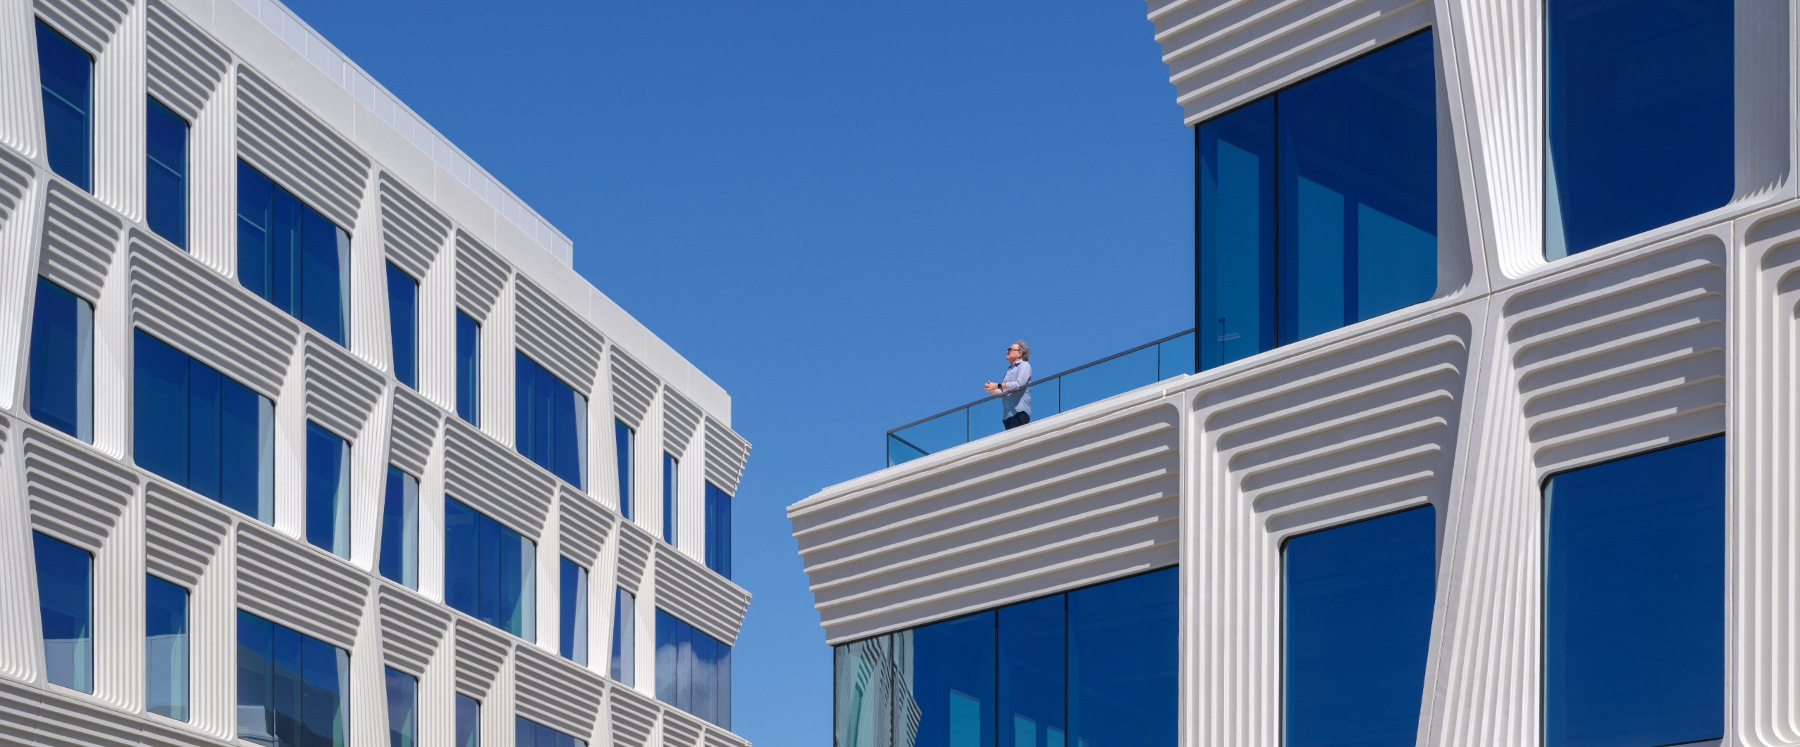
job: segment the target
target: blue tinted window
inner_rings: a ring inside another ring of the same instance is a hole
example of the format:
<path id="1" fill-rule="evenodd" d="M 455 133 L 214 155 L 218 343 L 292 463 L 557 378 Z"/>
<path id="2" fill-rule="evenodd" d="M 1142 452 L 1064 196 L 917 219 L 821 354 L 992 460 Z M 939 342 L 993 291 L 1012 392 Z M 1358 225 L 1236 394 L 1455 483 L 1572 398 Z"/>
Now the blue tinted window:
<path id="1" fill-rule="evenodd" d="M 998 744 L 1016 747 L 1063 747 L 1066 743 L 1065 699 L 1066 695 L 1065 624 L 1066 595 L 1058 595 L 1002 608 L 997 611 L 998 637 L 997 694 Z"/>
<path id="2" fill-rule="evenodd" d="M 349 502 L 348 498 L 349 446 L 343 439 L 320 426 L 308 422 L 306 434 L 306 539 L 312 544 L 342 557 L 348 557 L 349 543 Z"/>
<path id="3" fill-rule="evenodd" d="M 621 588 L 615 588 L 611 641 L 610 675 L 614 680 L 629 686 L 635 685 L 635 621 L 635 596 Z"/>
<path id="4" fill-rule="evenodd" d="M 1647 0 L 1625 3 L 1608 0 L 1547 0 L 1547 135 L 1545 201 L 1546 255 L 1552 259 L 1580 252 L 1726 205 L 1734 191 L 1733 0 Z"/>
<path id="5" fill-rule="evenodd" d="M 1425 30 L 1197 127 L 1199 234 L 1197 341 L 1200 369 L 1206 369 L 1430 299 L 1437 287 L 1436 91 L 1431 32 Z"/>
<path id="6" fill-rule="evenodd" d="M 577 738 L 521 717 L 516 717 L 515 747 L 585 747 L 586 742 Z"/>
<path id="7" fill-rule="evenodd" d="M 241 610 L 238 614 L 238 700 L 237 717 L 239 738 L 271 747 L 342 747 L 347 744 L 349 657 L 346 651 Z"/>
<path id="8" fill-rule="evenodd" d="M 188 123 L 155 99 L 148 98 L 146 110 L 146 221 L 151 229 L 177 247 L 187 249 L 188 215 L 187 175 L 188 171 Z"/>
<path id="9" fill-rule="evenodd" d="M 138 329 L 134 334 L 133 366 L 134 458 L 137 465 L 266 523 L 272 523 L 273 495 L 273 408 L 268 399 Z"/>
<path id="10" fill-rule="evenodd" d="M 29 385 L 30 411 L 34 419 L 87 442 L 92 443 L 93 359 L 93 315 L 91 303 L 39 276 L 37 283 L 31 332 Z"/>
<path id="11" fill-rule="evenodd" d="M 345 289 L 348 283 L 349 234 L 241 160 L 238 169 L 238 274 L 242 285 L 341 345 L 345 343 Z"/>
<path id="12" fill-rule="evenodd" d="M 586 398 L 520 352 L 516 357 L 516 438 L 519 452 L 579 489 L 585 489 Z"/>
<path id="13" fill-rule="evenodd" d="M 91 192 L 93 57 L 39 19 L 35 25 L 46 140 L 46 154 L 53 171 L 82 189 Z"/>
<path id="14" fill-rule="evenodd" d="M 480 747 L 480 702 L 459 692 L 455 697 L 455 729 L 453 747 Z"/>
<path id="15" fill-rule="evenodd" d="M 148 711 L 183 721 L 188 721 L 189 674 L 188 592 L 183 587 L 153 576 L 146 576 L 146 707 Z"/>
<path id="16" fill-rule="evenodd" d="M 397 381 L 410 387 L 417 388 L 417 331 L 418 327 L 417 308 L 418 282 L 389 262 L 386 275 L 394 372 Z"/>
<path id="17" fill-rule="evenodd" d="M 1546 746 L 1603 747 L 1676 744 L 1723 737 L 1725 709 L 1726 508 L 1724 438 L 1716 437 L 1557 475 L 1546 484 L 1545 665 Z"/>
<path id="18" fill-rule="evenodd" d="M 996 613 L 991 611 L 924 626 L 895 634 L 896 698 L 904 704 L 909 698 L 919 713 L 915 747 L 990 747 L 995 744 L 995 653 Z"/>
<path id="19" fill-rule="evenodd" d="M 446 498 L 445 538 L 446 586 L 446 604 L 527 640 L 535 640 L 535 543 L 453 498 Z"/>
<path id="20" fill-rule="evenodd" d="M 560 602 L 559 647 L 561 655 L 583 665 L 588 664 L 588 573 L 583 567 L 565 558 L 560 558 L 559 572 Z"/>
<path id="21" fill-rule="evenodd" d="M 708 482 L 706 486 L 705 547 L 705 562 L 707 567 L 727 578 L 731 578 L 732 542 L 732 521 L 731 516 L 732 496 Z"/>
<path id="22" fill-rule="evenodd" d="M 1069 743 L 1169 745 L 1177 744 L 1178 649 L 1178 569 L 1169 568 L 1068 593 L 1068 694 Z"/>
<path id="23" fill-rule="evenodd" d="M 387 714 L 390 747 L 415 747 L 417 740 L 418 700 L 417 696 L 418 684 L 415 677 L 388 667 L 385 671 Z"/>
<path id="24" fill-rule="evenodd" d="M 656 697 L 663 702 L 723 728 L 730 729 L 730 673 L 729 658 L 731 647 L 710 637 L 684 621 L 658 609 L 656 613 Z"/>
<path id="25" fill-rule="evenodd" d="M 455 330 L 456 346 L 454 363 L 456 387 L 456 411 L 459 417 L 473 425 L 479 425 L 479 350 L 480 328 L 474 320 L 459 310 L 456 314 Z"/>
<path id="26" fill-rule="evenodd" d="M 93 692 L 92 557 L 86 550 L 34 531 L 33 536 L 41 626 L 43 637 L 47 679 L 50 683 L 87 693 Z"/>
<path id="27" fill-rule="evenodd" d="M 417 589 L 418 543 L 418 484 L 416 479 L 390 464 L 385 481 L 379 554 L 379 572 L 385 577 L 411 588 Z"/>
<path id="28" fill-rule="evenodd" d="M 632 484 L 632 451 L 635 432 L 622 421 L 615 420 L 615 447 L 619 510 L 622 517 L 628 520 L 633 519 Z"/>
<path id="29" fill-rule="evenodd" d="M 1283 547 L 1285 579 L 1284 675 L 1286 744 L 1292 747 L 1350 744 L 1411 744 L 1417 737 L 1435 593 L 1435 510 L 1428 506 L 1295 537 Z"/>
<path id="30" fill-rule="evenodd" d="M 892 733 L 893 686 L 895 682 L 892 661 L 892 634 L 834 646 L 834 747 L 889 747 L 893 744 Z"/>
<path id="31" fill-rule="evenodd" d="M 678 494 L 676 481 L 678 477 L 678 461 L 671 455 L 665 452 L 662 466 L 663 478 L 662 501 L 662 538 L 668 543 L 675 544 L 676 538 Z"/>

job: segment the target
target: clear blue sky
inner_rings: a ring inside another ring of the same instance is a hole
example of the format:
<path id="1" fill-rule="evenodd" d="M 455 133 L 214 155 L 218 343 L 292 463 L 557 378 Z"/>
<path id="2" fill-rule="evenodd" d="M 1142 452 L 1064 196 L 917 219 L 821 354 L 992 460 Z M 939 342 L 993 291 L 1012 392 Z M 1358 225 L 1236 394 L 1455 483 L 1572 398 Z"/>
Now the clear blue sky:
<path id="1" fill-rule="evenodd" d="M 1127 0 L 828 2 L 358 2 L 290 0 L 290 7 L 572 239 L 577 270 L 732 393 L 734 426 L 755 445 L 736 502 L 736 580 L 755 595 L 734 659 L 735 731 L 764 746 L 830 745 L 830 660 L 783 511 L 787 504 L 884 465 L 884 430 L 982 396 L 980 382 L 1004 373 L 1003 349 L 1016 337 L 1030 341 L 1040 377 L 1193 326 L 1193 134 L 1184 126 L 1142 2 Z"/>

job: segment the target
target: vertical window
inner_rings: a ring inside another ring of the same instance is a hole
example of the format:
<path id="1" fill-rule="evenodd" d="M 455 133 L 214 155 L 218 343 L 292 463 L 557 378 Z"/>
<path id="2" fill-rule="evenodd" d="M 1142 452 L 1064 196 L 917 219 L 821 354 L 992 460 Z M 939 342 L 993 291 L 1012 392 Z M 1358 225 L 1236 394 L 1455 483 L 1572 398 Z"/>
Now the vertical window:
<path id="1" fill-rule="evenodd" d="M 588 662 L 589 603 L 588 590 L 588 573 L 586 569 L 566 558 L 560 558 L 560 632 L 559 645 L 561 655 L 585 666 Z"/>
<path id="2" fill-rule="evenodd" d="M 659 700 L 723 728 L 730 729 L 730 646 L 716 640 L 676 617 L 658 609 L 656 615 L 656 696 Z"/>
<path id="3" fill-rule="evenodd" d="M 909 699 L 917 707 L 919 743 L 939 745 L 994 745 L 996 672 L 995 667 L 996 612 L 988 611 L 903 631 L 895 635 L 896 699 L 903 703 Z"/>
<path id="4" fill-rule="evenodd" d="M 185 588 L 154 576 L 146 576 L 146 710 L 181 721 L 188 721 L 189 683 L 188 593 Z"/>
<path id="5" fill-rule="evenodd" d="M 1426 506 L 1291 538 L 1283 547 L 1285 611 L 1284 638 L 1285 743 L 1291 747 L 1323 746 L 1350 743 L 1383 744 L 1409 743 L 1417 737 L 1435 595 L 1435 509 Z"/>
<path id="6" fill-rule="evenodd" d="M 894 633 L 840 645 L 834 647 L 834 694 L 833 713 L 834 747 L 889 747 L 893 744 L 892 731 L 892 689 L 895 683 L 892 650 Z"/>
<path id="7" fill-rule="evenodd" d="M 445 521 L 446 601 L 450 606 L 526 640 L 535 640 L 535 543 L 453 498 L 446 498 L 446 516 Z"/>
<path id="8" fill-rule="evenodd" d="M 473 319 L 459 310 L 456 314 L 455 328 L 456 346 L 454 363 L 456 386 L 455 406 L 457 415 L 472 425 L 479 426 L 479 402 L 480 380 L 479 353 L 480 327 Z"/>
<path id="9" fill-rule="evenodd" d="M 457 692 L 455 699 L 455 729 L 453 747 L 481 747 L 480 730 L 480 703 L 473 698 Z"/>
<path id="10" fill-rule="evenodd" d="M 1545 487 L 1545 744 L 1549 747 L 1581 745 L 1676 744 L 1719 739 L 1724 735 L 1726 566 L 1725 447 L 1721 436 L 1560 474 L 1550 479 Z"/>
<path id="11" fill-rule="evenodd" d="M 585 489 L 587 399 L 521 352 L 516 355 L 516 438 L 519 452 L 579 489 Z"/>
<path id="12" fill-rule="evenodd" d="M 343 747 L 347 744 L 350 666 L 347 651 L 240 610 L 238 614 L 238 738 L 269 747 Z"/>
<path id="13" fill-rule="evenodd" d="M 92 304 L 44 278 L 38 277 L 31 332 L 29 385 L 30 413 L 34 419 L 92 444 L 93 358 L 93 313 Z"/>
<path id="14" fill-rule="evenodd" d="M 306 446 L 306 537 L 309 543 L 347 559 L 349 548 L 349 446 L 343 439 L 315 423 L 308 422 Z"/>
<path id="15" fill-rule="evenodd" d="M 134 458 L 137 465 L 266 523 L 272 523 L 273 495 L 273 408 L 269 400 L 138 329 L 134 334 Z"/>
<path id="16" fill-rule="evenodd" d="M 1547 143 L 1545 171 L 1545 248 L 1549 260 L 1580 252 L 1726 205 L 1734 191 L 1734 6 L 1732 0 L 1656 0 L 1626 4 L 1597 0 L 1547 0 Z"/>
<path id="17" fill-rule="evenodd" d="M 238 169 L 238 275 L 243 286 L 342 346 L 346 344 L 345 327 L 348 269 L 349 235 L 312 208 L 241 160 Z"/>
<path id="18" fill-rule="evenodd" d="M 1069 744 L 1176 744 L 1178 683 L 1178 569 L 1170 568 L 1068 592 Z"/>
<path id="19" fill-rule="evenodd" d="M 177 247 L 187 249 L 188 217 L 188 123 L 154 98 L 148 98 L 146 109 L 146 220 L 150 229 Z"/>
<path id="20" fill-rule="evenodd" d="M 729 579 L 732 573 L 732 520 L 731 516 L 732 496 L 708 482 L 706 486 L 705 546 L 705 562 L 707 567 Z"/>
<path id="21" fill-rule="evenodd" d="M 632 500 L 632 451 L 635 432 L 621 420 L 615 420 L 615 440 L 616 470 L 618 478 L 618 493 L 619 510 L 622 517 L 628 520 L 633 519 Z"/>
<path id="22" fill-rule="evenodd" d="M 394 373 L 397 381 L 411 388 L 417 389 L 417 339 L 418 319 L 417 306 L 418 282 L 391 263 L 387 263 L 386 276 Z"/>
<path id="23" fill-rule="evenodd" d="M 1198 293 L 1199 365 L 1204 370 L 1430 299 L 1437 287 L 1437 188 L 1436 87 L 1430 31 L 1410 36 L 1197 127 L 1199 222 Z"/>
<path id="24" fill-rule="evenodd" d="M 47 679 L 50 683 L 86 693 L 93 693 L 92 555 L 83 549 L 34 531 L 33 540 Z"/>
<path id="25" fill-rule="evenodd" d="M 635 685 L 635 621 L 635 596 L 621 588 L 616 588 L 612 622 L 610 675 L 612 679 L 629 687 Z"/>
<path id="26" fill-rule="evenodd" d="M 678 462 L 675 457 L 665 452 L 662 467 L 663 474 L 662 507 L 662 534 L 665 541 L 672 545 L 676 543 L 678 496 L 677 484 L 678 474 Z"/>
<path id="27" fill-rule="evenodd" d="M 1066 595 L 1057 595 L 1002 608 L 997 611 L 997 683 L 998 745 L 1066 745 L 1065 699 L 1066 695 L 1065 625 Z"/>
<path id="28" fill-rule="evenodd" d="M 35 25 L 46 140 L 46 154 L 53 171 L 82 189 L 91 192 L 93 57 L 69 39 L 39 20 Z"/>
<path id="29" fill-rule="evenodd" d="M 413 589 L 418 589 L 417 569 L 418 565 L 418 481 L 413 477 L 390 464 L 387 473 L 384 494 L 379 555 L 379 571 L 382 576 Z"/>
<path id="30" fill-rule="evenodd" d="M 390 747 L 413 747 L 417 744 L 418 688 L 417 678 L 387 666 L 385 676 Z"/>
<path id="31" fill-rule="evenodd" d="M 586 747 L 585 741 L 521 717 L 516 717 L 515 747 Z"/>

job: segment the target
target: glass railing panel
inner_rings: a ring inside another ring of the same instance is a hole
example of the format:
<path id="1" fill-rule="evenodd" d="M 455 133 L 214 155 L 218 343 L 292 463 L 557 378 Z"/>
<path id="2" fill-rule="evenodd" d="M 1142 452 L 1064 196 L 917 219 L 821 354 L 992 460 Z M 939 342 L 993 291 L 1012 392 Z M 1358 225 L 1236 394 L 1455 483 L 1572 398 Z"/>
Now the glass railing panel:
<path id="1" fill-rule="evenodd" d="M 1159 344 L 1158 369 L 1158 381 L 1181 375 L 1190 375 L 1194 373 L 1196 364 L 1195 347 L 1196 333 L 1189 331 Z"/>
<path id="2" fill-rule="evenodd" d="M 1131 352 L 1061 375 L 1062 409 L 1072 409 L 1158 381 L 1158 348 L 1153 346 Z"/>
<path id="3" fill-rule="evenodd" d="M 969 409 L 965 407 L 889 432 L 889 458 L 894 465 L 970 441 L 969 418 Z"/>
<path id="4" fill-rule="evenodd" d="M 999 398 L 992 398 L 972 404 L 965 408 L 969 415 L 969 440 L 975 440 L 1000 432 L 1003 428 L 1003 412 L 1002 403 Z M 1037 409 L 1034 401 L 1033 411 Z"/>

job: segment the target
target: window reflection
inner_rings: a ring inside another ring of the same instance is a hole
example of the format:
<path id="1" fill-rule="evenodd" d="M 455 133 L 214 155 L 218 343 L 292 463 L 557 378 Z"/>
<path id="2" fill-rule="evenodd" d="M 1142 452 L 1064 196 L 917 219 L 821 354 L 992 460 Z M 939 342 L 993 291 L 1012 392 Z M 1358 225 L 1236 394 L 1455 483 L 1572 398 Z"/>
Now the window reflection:
<path id="1" fill-rule="evenodd" d="M 87 693 L 93 693 L 93 664 L 92 555 L 86 550 L 38 532 L 32 533 L 41 628 L 43 639 L 47 681 L 53 684 Z"/>
<path id="2" fill-rule="evenodd" d="M 382 576 L 417 590 L 418 546 L 418 481 L 413 477 L 390 464 L 385 481 L 379 554 L 379 571 Z"/>
<path id="3" fill-rule="evenodd" d="M 521 717 L 517 717 L 516 722 L 514 747 L 586 747 L 586 742 L 573 736 Z"/>
<path id="4" fill-rule="evenodd" d="M 528 641 L 535 639 L 535 542 L 452 498 L 445 498 L 445 562 L 446 604 Z"/>
<path id="5" fill-rule="evenodd" d="M 308 421 L 306 433 L 306 538 L 309 543 L 345 558 L 349 556 L 349 446 L 345 440 L 316 424 Z"/>
<path id="6" fill-rule="evenodd" d="M 616 473 L 618 485 L 618 503 L 621 516 L 629 521 L 634 518 L 632 491 L 633 472 L 632 467 L 634 430 L 620 420 L 615 420 L 615 441 Z"/>
<path id="7" fill-rule="evenodd" d="M 479 357 L 480 327 L 472 318 L 458 309 L 455 320 L 455 331 L 456 345 L 454 362 L 456 389 L 456 414 L 471 425 L 480 426 L 479 411 L 480 374 Z"/>
<path id="8" fill-rule="evenodd" d="M 705 563 L 708 568 L 729 579 L 732 575 L 732 509 L 733 497 L 708 481 L 705 486 Z"/>
<path id="9" fill-rule="evenodd" d="M 188 720 L 189 680 L 188 649 L 188 591 L 182 587 L 154 576 L 146 576 L 146 710 L 182 721 Z"/>
<path id="10" fill-rule="evenodd" d="M 389 308 L 391 349 L 396 380 L 409 387 L 417 389 L 417 376 L 418 282 L 391 263 L 386 264 L 386 286 Z"/>
<path id="11" fill-rule="evenodd" d="M 273 523 L 273 406 L 267 398 L 140 330 L 134 332 L 133 369 L 133 457 L 136 465 L 265 523 Z"/>
<path id="12" fill-rule="evenodd" d="M 559 558 L 559 635 L 559 651 L 561 655 L 583 665 L 588 664 L 588 573 L 585 568 L 565 558 Z"/>
<path id="13" fill-rule="evenodd" d="M 349 655 L 343 650 L 241 610 L 238 614 L 238 738 L 268 747 L 343 747 L 347 742 L 348 721 Z"/>
<path id="14" fill-rule="evenodd" d="M 480 747 L 480 703 L 473 698 L 459 693 L 455 697 L 455 729 L 453 747 Z"/>
<path id="15" fill-rule="evenodd" d="M 418 689 L 417 678 L 389 667 L 385 671 L 389 741 L 390 747 L 414 747 L 417 743 Z"/>
<path id="16" fill-rule="evenodd" d="M 29 382 L 29 407 L 32 418 L 90 444 L 93 440 L 93 308 L 91 303 L 45 278 L 38 277 L 31 330 Z"/>
<path id="17" fill-rule="evenodd" d="M 611 640 L 611 654 L 610 675 L 612 679 L 627 686 L 635 686 L 635 654 L 636 650 L 635 631 L 636 616 L 635 609 L 635 595 L 621 588 L 616 588 L 615 593 Z"/>
<path id="18" fill-rule="evenodd" d="M 238 276 L 243 286 L 342 346 L 345 343 L 346 296 L 343 291 L 348 285 L 349 235 L 311 207 L 241 160 L 238 165 Z"/>
<path id="19" fill-rule="evenodd" d="M 38 19 L 36 23 L 36 40 L 46 141 L 46 155 L 53 172 L 86 191 L 92 192 L 93 57 L 65 36 Z"/>
<path id="20" fill-rule="evenodd" d="M 657 608 L 656 613 L 656 696 L 659 700 L 725 729 L 731 729 L 731 646 L 716 640 L 679 618 Z"/>
<path id="21" fill-rule="evenodd" d="M 154 98 L 148 98 L 146 108 L 146 222 L 152 230 L 177 247 L 187 249 L 188 209 L 187 179 L 188 167 L 188 123 Z"/>
<path id="22" fill-rule="evenodd" d="M 579 489 L 585 489 L 587 399 L 522 352 L 516 355 L 516 439 L 519 452 Z"/>

